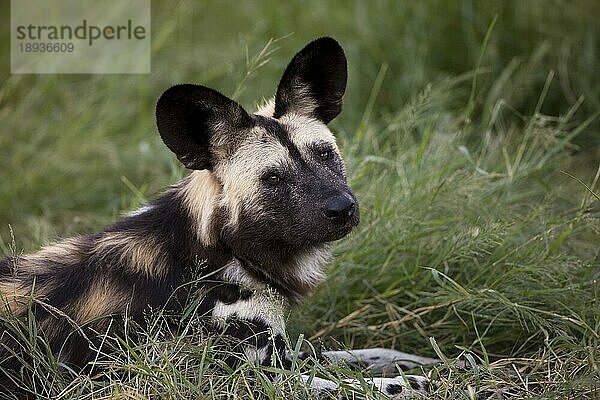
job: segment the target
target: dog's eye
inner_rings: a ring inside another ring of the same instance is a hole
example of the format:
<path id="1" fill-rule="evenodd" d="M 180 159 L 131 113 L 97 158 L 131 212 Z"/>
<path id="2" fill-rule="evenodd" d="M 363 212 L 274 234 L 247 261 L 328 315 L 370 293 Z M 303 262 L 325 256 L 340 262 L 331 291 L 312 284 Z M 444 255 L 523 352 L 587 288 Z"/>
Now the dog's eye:
<path id="1" fill-rule="evenodd" d="M 329 150 L 323 150 L 319 152 L 319 156 L 322 161 L 327 161 L 331 156 L 331 151 Z"/>
<path id="2" fill-rule="evenodd" d="M 275 185 L 281 182 L 282 180 L 281 176 L 278 174 L 274 172 L 269 172 L 271 173 L 267 173 L 263 178 L 264 181 L 271 185 Z"/>

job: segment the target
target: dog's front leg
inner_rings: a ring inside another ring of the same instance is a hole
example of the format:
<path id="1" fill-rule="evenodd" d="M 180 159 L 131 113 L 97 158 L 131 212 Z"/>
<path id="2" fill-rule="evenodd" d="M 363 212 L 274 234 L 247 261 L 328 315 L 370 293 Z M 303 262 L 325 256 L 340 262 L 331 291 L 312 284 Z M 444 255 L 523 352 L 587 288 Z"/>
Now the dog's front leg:
<path id="1" fill-rule="evenodd" d="M 360 392 L 366 389 L 380 395 L 385 398 L 399 399 L 418 398 L 422 398 L 427 395 L 429 388 L 429 382 L 427 378 L 423 376 L 407 375 L 391 378 L 365 378 L 362 382 L 356 379 L 345 379 L 340 383 L 351 391 L 355 389 Z M 301 375 L 303 382 L 311 388 L 316 395 L 332 394 L 341 390 L 340 384 L 323 378 L 315 377 L 311 377 L 307 375 Z M 353 393 L 352 398 L 361 398 L 358 393 L 356 397 Z M 340 398 L 344 398 L 341 394 L 337 394 Z"/>
<path id="2" fill-rule="evenodd" d="M 333 363 L 342 362 L 362 370 L 367 370 L 372 374 L 380 376 L 394 376 L 398 374 L 398 371 L 406 371 L 425 366 L 439 364 L 440 360 L 432 358 L 418 356 L 390 349 L 380 348 L 371 348 L 369 349 L 358 349 L 338 351 L 328 351 L 321 353 L 324 358 Z"/>

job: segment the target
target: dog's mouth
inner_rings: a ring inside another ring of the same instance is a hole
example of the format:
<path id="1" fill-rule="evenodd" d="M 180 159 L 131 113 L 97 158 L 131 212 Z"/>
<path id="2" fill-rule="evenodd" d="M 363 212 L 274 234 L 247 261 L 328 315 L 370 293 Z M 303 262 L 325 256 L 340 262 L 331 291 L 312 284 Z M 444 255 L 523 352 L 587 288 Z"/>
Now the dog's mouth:
<path id="1" fill-rule="evenodd" d="M 340 225 L 333 226 L 323 232 L 323 242 L 331 242 L 342 239 L 351 233 L 354 228 L 359 224 L 359 218 L 357 214 L 356 216 Z"/>
<path id="2" fill-rule="evenodd" d="M 332 233 L 330 237 L 325 241 L 327 242 L 331 242 L 339 240 L 345 237 L 352 231 L 352 227 L 348 227 L 346 228 L 337 230 L 336 232 Z"/>

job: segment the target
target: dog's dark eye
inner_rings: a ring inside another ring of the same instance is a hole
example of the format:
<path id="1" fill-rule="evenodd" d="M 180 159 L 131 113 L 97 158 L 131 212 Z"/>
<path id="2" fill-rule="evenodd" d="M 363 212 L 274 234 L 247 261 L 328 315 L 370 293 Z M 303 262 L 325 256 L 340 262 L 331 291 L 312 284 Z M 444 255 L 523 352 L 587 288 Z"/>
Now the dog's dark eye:
<path id="1" fill-rule="evenodd" d="M 280 182 L 280 180 L 281 180 L 279 176 L 274 174 L 272 174 L 268 176 L 268 180 L 269 182 L 274 184 Z"/>
<path id="2" fill-rule="evenodd" d="M 266 174 L 265 174 L 262 179 L 266 182 L 271 185 L 276 185 L 282 181 L 282 179 L 280 175 L 274 172 L 270 172 Z"/>
<path id="3" fill-rule="evenodd" d="M 331 151 L 329 150 L 323 150 L 319 152 L 319 156 L 322 161 L 327 161 L 331 156 Z"/>

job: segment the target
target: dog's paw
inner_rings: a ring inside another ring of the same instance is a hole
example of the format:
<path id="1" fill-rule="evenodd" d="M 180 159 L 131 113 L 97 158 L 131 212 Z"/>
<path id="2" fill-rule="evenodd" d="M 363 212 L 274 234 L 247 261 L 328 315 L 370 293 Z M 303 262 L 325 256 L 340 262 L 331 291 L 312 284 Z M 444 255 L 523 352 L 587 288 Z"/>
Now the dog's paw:
<path id="1" fill-rule="evenodd" d="M 381 393 L 390 398 L 396 399 L 413 398 L 421 397 L 427 393 L 429 389 L 429 381 L 425 376 L 409 375 L 401 376 L 393 378 L 372 378 L 373 383 Z"/>
<path id="2" fill-rule="evenodd" d="M 380 398 L 389 399 L 408 399 L 423 398 L 428 393 L 430 382 L 426 377 L 417 375 L 406 375 L 393 378 L 369 378 L 362 381 L 355 379 L 348 379 L 344 380 L 342 385 L 351 392 L 362 392 L 366 389 L 375 393 L 381 394 Z M 305 384 L 309 384 L 314 393 L 318 395 L 329 394 L 341 390 L 340 386 L 335 382 L 325 379 L 316 377 L 310 378 L 304 375 L 302 377 Z M 351 398 L 361 398 L 360 395 L 353 394 Z M 344 398 L 342 395 L 337 397 Z"/>
<path id="3" fill-rule="evenodd" d="M 371 374 L 383 376 L 392 376 L 398 373 L 399 370 L 406 371 L 424 366 L 436 364 L 440 362 L 440 360 L 401 352 L 393 349 L 377 348 L 372 348 L 368 349 L 357 349 L 342 351 L 329 351 L 321 353 L 325 358 L 333 362 L 343 362 L 350 366 L 360 369 L 367 369 Z"/>

